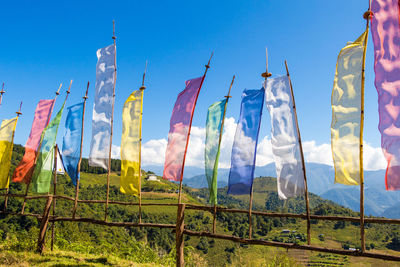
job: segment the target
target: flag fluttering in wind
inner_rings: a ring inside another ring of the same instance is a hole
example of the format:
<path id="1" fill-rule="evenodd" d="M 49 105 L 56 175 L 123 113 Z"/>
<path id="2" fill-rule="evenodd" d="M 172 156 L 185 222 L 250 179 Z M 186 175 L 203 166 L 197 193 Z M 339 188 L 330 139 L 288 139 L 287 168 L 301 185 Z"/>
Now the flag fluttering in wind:
<path id="1" fill-rule="evenodd" d="M 165 158 L 163 177 L 165 179 L 176 181 L 181 181 L 183 177 L 182 177 L 187 146 L 189 141 L 188 136 L 197 99 L 205 76 L 204 76 L 186 81 L 186 88 L 179 94 L 174 107 L 170 123 L 170 129 L 168 137 L 168 143 Z"/>
<path id="2" fill-rule="evenodd" d="M 65 104 L 65 101 L 62 107 L 54 118 L 45 129 L 42 134 L 42 145 L 39 153 L 34 172 L 32 177 L 33 183 L 33 190 L 38 193 L 48 193 L 50 189 L 51 180 L 54 167 L 54 154 L 56 152 L 54 148 L 56 140 L 59 125 Z M 62 162 L 57 163 L 62 165 Z"/>
<path id="3" fill-rule="evenodd" d="M 252 189 L 256 156 L 256 152 L 264 99 L 265 90 L 263 88 L 259 90 L 244 90 L 242 96 L 241 109 L 236 131 L 232 150 L 231 163 L 228 186 L 228 194 L 250 194 Z"/>
<path id="4" fill-rule="evenodd" d="M 96 83 L 95 87 L 96 91 L 93 109 L 92 128 L 92 136 L 89 159 L 89 165 L 95 167 L 101 167 L 108 170 L 110 143 L 112 110 L 114 98 L 113 96 L 114 92 L 114 85 L 116 77 L 115 66 L 115 61 L 116 49 L 115 45 L 110 45 L 97 51 L 98 62 L 96 68 Z"/>
<path id="5" fill-rule="evenodd" d="M 136 90 L 129 96 L 124 105 L 122 118 L 123 124 L 121 143 L 121 168 L 120 189 L 121 193 L 138 196 L 140 192 L 140 174 L 141 168 L 140 155 L 142 110 L 143 96 L 143 90 Z"/>
<path id="6" fill-rule="evenodd" d="M 379 1 L 373 1 L 371 8 L 374 15 L 371 21 L 371 31 L 373 39 L 375 62 L 374 66 L 375 72 L 375 84 L 378 94 L 379 126 L 379 130 L 381 134 L 381 144 L 384 155 L 388 163 L 386 173 L 386 190 L 400 190 L 400 105 L 400 45 L 399 4 L 397 0 L 381 0 Z"/>
<path id="7" fill-rule="evenodd" d="M 208 109 L 206 125 L 205 157 L 205 173 L 208 184 L 210 196 L 209 199 L 211 204 L 217 204 L 217 181 L 218 163 L 220 151 L 220 140 L 221 128 L 223 120 L 224 112 L 227 101 L 227 99 L 219 101 L 210 106 Z"/>
<path id="8" fill-rule="evenodd" d="M 9 187 L 9 173 L 10 169 L 12 152 L 13 148 L 13 139 L 14 133 L 18 119 L 16 116 L 15 118 L 3 120 L 0 127 L 0 189 L 4 189 Z"/>
<path id="9" fill-rule="evenodd" d="M 63 139 L 62 155 L 64 167 L 66 171 L 71 179 L 75 187 L 79 178 L 78 166 L 82 147 L 81 149 L 82 122 L 83 114 L 84 102 L 73 105 L 67 108 L 68 112 L 65 124 L 65 128 L 66 130 Z M 56 164 L 58 165 L 62 163 Z"/>
<path id="10" fill-rule="evenodd" d="M 36 108 L 35 112 L 34 119 L 29 137 L 25 146 L 25 153 L 22 159 L 19 164 L 16 168 L 13 174 L 12 181 L 15 182 L 20 182 L 29 183 L 33 172 L 38 147 L 41 140 L 41 136 L 44 129 L 49 122 L 55 100 L 51 99 L 52 100 L 40 100 Z"/>
<path id="11" fill-rule="evenodd" d="M 299 142 L 299 138 L 295 121 L 293 106 L 293 102 L 291 94 L 290 81 L 288 76 L 283 76 L 275 78 L 268 79 L 266 89 L 266 105 L 269 111 L 271 119 L 271 138 L 272 150 L 276 168 L 277 176 L 278 195 L 280 199 L 286 199 L 289 197 L 296 197 L 304 194 L 305 184 L 304 174 L 302 168 L 302 162 Z"/>
<path id="12" fill-rule="evenodd" d="M 335 168 L 335 183 L 339 183 L 347 185 L 358 185 L 360 181 L 360 146 L 362 129 L 361 124 L 361 115 L 362 105 L 361 99 L 363 94 L 362 79 L 363 56 L 365 48 L 365 39 L 367 36 L 367 30 L 354 42 L 350 42 L 340 51 L 337 62 L 332 95 L 332 109 L 331 140 L 334 166 Z"/>

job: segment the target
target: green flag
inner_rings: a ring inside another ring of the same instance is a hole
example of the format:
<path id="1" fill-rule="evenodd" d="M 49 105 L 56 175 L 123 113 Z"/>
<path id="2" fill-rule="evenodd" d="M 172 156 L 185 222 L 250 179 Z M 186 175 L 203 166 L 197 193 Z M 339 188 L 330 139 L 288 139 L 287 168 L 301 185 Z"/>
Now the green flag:
<path id="1" fill-rule="evenodd" d="M 48 193 L 50 189 L 51 180 L 52 176 L 54 161 L 54 147 L 57 135 L 58 128 L 64 108 L 65 102 L 55 117 L 48 125 L 45 129 L 42 134 L 42 144 L 40 152 L 37 158 L 36 166 L 33 175 L 32 179 L 33 183 L 33 188 L 34 192 L 39 193 Z"/>
<path id="2" fill-rule="evenodd" d="M 222 130 L 222 125 L 226 103 L 226 99 L 215 103 L 208 108 L 206 127 L 205 157 L 205 172 L 208 184 L 210 197 L 209 200 L 211 204 L 216 205 L 217 203 L 217 180 L 218 162 L 220 151 L 220 134 Z"/>

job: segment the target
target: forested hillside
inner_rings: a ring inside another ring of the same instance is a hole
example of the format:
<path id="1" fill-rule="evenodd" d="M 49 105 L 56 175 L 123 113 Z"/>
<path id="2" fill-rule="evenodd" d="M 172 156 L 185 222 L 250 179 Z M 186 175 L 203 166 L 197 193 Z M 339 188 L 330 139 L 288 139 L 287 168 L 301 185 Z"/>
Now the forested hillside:
<path id="1" fill-rule="evenodd" d="M 140 263 L 154 263 L 173 266 L 175 254 L 175 235 L 171 230 L 154 228 L 131 228 L 109 227 L 85 223 L 58 222 L 55 228 L 55 249 L 82 253 L 110 255 Z M 292 257 L 301 263 L 340 261 L 351 263 L 355 260 L 345 256 L 328 256 L 316 253 L 287 254 L 278 249 L 242 245 L 226 241 L 185 236 L 186 263 L 190 264 L 220 266 L 232 264 L 237 265 L 244 261 L 251 262 L 255 260 L 260 264 L 274 260 L 293 264 Z M 32 217 L 12 216 L 0 215 L 0 251 L 22 251 L 35 249 L 38 235 L 38 220 Z M 253 238 L 305 244 L 306 225 L 304 220 L 253 216 Z M 312 243 L 316 245 L 347 248 L 359 248 L 359 223 L 312 221 Z M 279 200 L 276 190 L 276 179 L 269 177 L 255 178 L 253 210 L 305 213 L 304 198 L 290 199 L 286 201 Z M 388 225 L 374 225 L 366 224 L 367 250 L 388 250 L 395 255 L 400 248 L 400 230 L 398 226 Z M 81 175 L 80 199 L 106 199 L 106 176 L 96 168 L 85 166 Z M 142 179 L 143 202 L 176 203 L 178 185 L 165 180 L 149 181 Z M 247 237 L 248 233 L 248 216 L 243 214 L 217 213 L 217 232 Z M 311 213 L 321 215 L 340 215 L 357 216 L 357 213 L 310 193 Z M 143 209 L 143 222 L 169 223 L 174 224 L 176 220 L 176 207 L 165 207 L 147 206 Z M 212 214 L 205 212 L 189 211 L 185 216 L 185 225 L 187 229 L 212 231 Z M 138 208 L 134 206 L 125 206 L 109 205 L 109 221 L 138 222 Z M 120 160 L 113 160 L 113 172 L 111 176 L 110 199 L 114 200 L 138 202 L 136 198 L 119 193 L 119 176 Z M 232 196 L 226 194 L 226 188 L 220 188 L 218 192 L 220 206 L 248 209 L 249 196 Z M 78 204 L 77 217 L 104 219 L 104 204 Z M 185 203 L 206 204 L 208 197 L 207 189 L 193 189 L 185 185 L 183 199 Z M 75 189 L 67 176 L 58 175 L 57 194 L 75 197 Z M 56 216 L 72 216 L 73 201 L 57 200 Z M 25 212 L 32 213 L 42 213 L 45 200 L 29 200 Z M 8 211 L 20 211 L 23 199 L 9 198 Z M 12 161 L 13 169 L 22 157 L 23 150 L 22 146 L 15 146 Z M 11 183 L 10 193 L 23 193 L 25 185 Z M 50 231 L 48 231 L 46 247 L 50 245 Z M 0 209 L 3 210 L 3 201 L 0 199 Z"/>

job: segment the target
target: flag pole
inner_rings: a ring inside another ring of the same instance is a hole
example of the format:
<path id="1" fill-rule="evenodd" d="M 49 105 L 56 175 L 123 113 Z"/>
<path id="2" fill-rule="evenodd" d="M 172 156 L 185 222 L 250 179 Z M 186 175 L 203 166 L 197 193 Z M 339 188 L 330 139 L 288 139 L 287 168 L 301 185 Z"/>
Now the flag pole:
<path id="1" fill-rule="evenodd" d="M 112 103 L 111 124 L 110 140 L 108 165 L 107 180 L 106 204 L 105 207 L 105 219 L 103 220 L 107 221 L 108 212 L 109 196 L 110 177 L 111 167 L 111 156 L 112 148 L 113 128 L 114 107 L 115 97 L 115 90 L 117 74 L 116 61 L 116 53 L 114 55 L 114 73 L 115 73 L 114 77 Z M 112 38 L 114 43 L 114 47 L 115 51 L 116 52 L 116 43 L 115 28 L 115 22 L 113 19 L 113 34 Z"/>
<path id="2" fill-rule="evenodd" d="M 60 94 L 60 90 L 62 86 L 62 83 L 60 83 L 59 87 L 55 94 L 56 94 L 53 100 L 53 105 L 52 103 L 51 111 L 48 116 L 47 123 L 46 121 L 46 126 L 49 124 L 54 106 L 57 98 Z M 31 182 L 31 176 L 26 186 L 26 190 L 25 192 L 23 204 L 21 210 L 21 214 L 24 214 L 24 210 L 26 205 L 26 198 L 28 194 Z M 41 141 L 40 141 L 35 157 L 34 166 L 36 165 L 37 157 L 40 151 L 41 145 L 42 145 Z M 71 82 L 72 84 L 72 81 Z M 71 84 L 70 85 L 71 87 Z"/>
<path id="3" fill-rule="evenodd" d="M 81 166 L 82 156 L 83 139 L 84 131 L 84 124 L 85 110 L 86 102 L 88 98 L 89 81 L 88 80 L 86 92 L 84 97 L 82 98 L 84 99 L 82 115 L 82 126 L 81 133 L 80 148 L 80 152 L 77 170 L 78 177 L 76 186 L 73 213 L 72 217 L 75 218 L 76 214 L 77 206 L 78 202 L 79 190 L 80 178 L 79 178 Z"/>
<path id="4" fill-rule="evenodd" d="M 311 243 L 311 225 L 309 201 L 308 190 L 305 162 L 300 132 L 298 122 L 296 107 L 293 89 L 286 59 L 285 62 L 285 66 L 290 86 L 292 102 L 293 104 L 293 109 L 295 121 L 297 136 L 298 134 L 298 139 L 300 154 L 302 162 L 302 168 L 304 179 L 305 188 L 304 194 L 306 207 L 307 223 L 307 244 L 310 245 Z"/>
<path id="5" fill-rule="evenodd" d="M 6 212 L 8 200 L 9 187 L 8 189 L 7 187 L 6 192 L 4 206 L 3 211 Z M 22 106 L 22 102 L 21 100 L 19 110 L 16 112 L 17 116 L 17 121 L 18 123 L 18 119 L 21 114 L 22 116 L 21 110 Z M 11 144 L 13 145 L 15 133 L 15 128 L 12 135 L 12 139 Z M 10 180 L 10 177 L 7 178 Z"/>
<path id="6" fill-rule="evenodd" d="M 365 235 L 364 212 L 364 182 L 363 159 L 363 138 L 364 116 L 364 98 L 365 76 L 365 70 L 366 52 L 368 39 L 369 27 L 369 21 L 372 15 L 371 8 L 371 0 L 369 0 L 369 4 L 368 11 L 364 13 L 363 17 L 366 19 L 366 34 L 364 42 L 364 46 L 362 66 L 361 89 L 361 109 L 360 132 L 360 146 L 359 150 L 360 164 L 360 226 L 361 248 L 361 252 L 365 252 L 366 247 L 365 244 Z"/>
<path id="7" fill-rule="evenodd" d="M 141 87 L 139 88 L 141 92 L 141 106 L 140 127 L 139 132 L 140 130 L 139 149 L 139 223 L 143 222 L 142 221 L 142 208 L 141 204 L 142 200 L 141 187 L 141 155 L 142 135 L 142 125 L 143 105 L 143 99 L 144 91 L 146 88 L 146 86 L 144 84 L 147 67 L 147 61 L 146 59 L 145 69 L 143 74 L 142 83 Z"/>
<path id="8" fill-rule="evenodd" d="M 4 82 L 3 82 L 1 91 L 0 92 L 0 106 L 2 103 L 3 94 L 5 93 L 4 88 Z"/>
<path id="9" fill-rule="evenodd" d="M 54 156 L 53 175 L 53 196 L 56 196 L 57 194 L 56 188 L 57 184 L 57 160 L 58 146 L 56 143 L 53 149 L 54 149 Z M 55 223 L 53 220 L 51 228 L 52 235 L 51 233 L 51 251 L 53 251 L 55 227 Z M 53 203 L 52 212 L 52 216 L 55 216 L 56 208 L 56 197 L 53 197 Z M 65 104 L 68 98 L 73 80 L 71 80 L 70 83 L 69 87 L 66 93 L 66 98 L 65 96 L 64 104 Z"/>
<path id="10" fill-rule="evenodd" d="M 59 145 L 55 144 L 54 149 L 54 155 L 53 175 L 54 179 L 53 180 L 53 196 L 57 195 L 56 194 L 57 176 L 57 160 L 58 146 Z M 55 223 L 53 220 L 51 227 L 51 251 L 53 251 L 54 245 Z M 53 218 L 55 215 L 56 203 L 56 199 L 57 198 L 53 197 L 53 201 L 52 214 Z"/>
<path id="11" fill-rule="evenodd" d="M 249 211 L 249 237 L 251 240 L 252 236 L 252 213 L 253 195 L 253 183 L 251 186 L 250 196 Z M 266 79 L 265 80 L 264 85 L 264 89 L 266 86 L 267 80 L 272 74 L 268 72 L 268 51 L 266 46 L 266 72 L 262 73 L 261 76 Z"/>
<path id="12" fill-rule="evenodd" d="M 221 127 L 219 135 L 218 150 L 219 150 L 222 139 L 223 130 L 224 124 L 224 120 L 225 118 L 228 101 L 232 96 L 230 96 L 231 89 L 233 85 L 235 78 L 235 74 L 232 79 L 231 83 L 229 87 L 228 94 L 225 96 L 226 100 L 224 107 L 224 110 L 221 123 Z M 215 235 L 216 229 L 216 204 L 214 201 L 213 224 L 213 232 Z M 215 169 L 215 166 L 214 167 Z"/>
<path id="13" fill-rule="evenodd" d="M 184 154 L 182 166 L 181 170 L 180 181 L 178 197 L 178 204 L 181 204 L 181 198 L 182 184 L 184 169 L 185 162 L 187 151 L 189 140 L 191 130 L 191 126 L 194 112 L 192 112 L 190 121 L 186 144 Z M 212 52 L 208 62 L 205 66 L 205 70 L 200 86 L 200 90 L 205 79 L 207 72 L 210 67 L 210 63 L 213 56 L 214 52 Z M 199 90 L 197 95 L 196 98 L 194 105 L 196 105 L 197 99 L 200 92 L 201 91 Z"/>

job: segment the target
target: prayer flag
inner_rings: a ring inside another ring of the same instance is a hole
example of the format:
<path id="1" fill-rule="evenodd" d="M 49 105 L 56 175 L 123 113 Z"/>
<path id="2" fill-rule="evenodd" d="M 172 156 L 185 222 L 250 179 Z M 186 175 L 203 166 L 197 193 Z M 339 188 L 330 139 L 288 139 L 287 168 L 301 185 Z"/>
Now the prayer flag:
<path id="1" fill-rule="evenodd" d="M 295 197 L 304 194 L 305 184 L 304 174 L 302 170 L 302 162 L 296 123 L 293 107 L 293 103 L 290 85 L 290 81 L 288 76 L 280 76 L 282 77 L 272 78 L 267 80 L 266 91 L 266 105 L 269 111 L 271 119 L 271 138 L 272 150 L 276 168 L 278 193 L 280 199 L 286 199 L 289 197 Z"/>
<path id="2" fill-rule="evenodd" d="M 360 146 L 362 129 L 361 124 L 361 99 L 363 94 L 362 79 L 363 56 L 365 48 L 365 39 L 367 35 L 367 30 L 354 42 L 350 42 L 340 51 L 337 62 L 331 101 L 332 101 L 331 145 L 335 170 L 335 183 L 339 183 L 347 185 L 358 185 L 360 181 Z"/>
<path id="3" fill-rule="evenodd" d="M 54 103 L 54 99 L 49 100 L 40 100 L 36 108 L 33 122 L 31 130 L 29 137 L 25 146 L 25 153 L 22 159 L 19 164 L 16 168 L 13 174 L 12 181 L 15 182 L 20 182 L 29 183 L 33 172 L 38 147 L 41 139 L 41 135 L 44 129 L 49 122 L 51 115 Z"/>
<path id="4" fill-rule="evenodd" d="M 13 148 L 13 141 L 14 133 L 18 119 L 16 116 L 15 118 L 3 120 L 0 127 L 0 189 L 4 189 L 9 187 L 9 173 L 10 169 L 12 152 Z"/>
<path id="5" fill-rule="evenodd" d="M 263 107 L 265 90 L 263 88 L 259 90 L 244 90 L 242 97 L 241 108 L 232 150 L 231 163 L 231 167 L 229 175 L 228 188 L 228 194 L 250 194 L 252 189 L 256 156 L 256 151 Z"/>
<path id="6" fill-rule="evenodd" d="M 89 159 L 89 165 L 95 167 L 101 167 L 105 169 L 109 169 L 109 155 L 110 143 L 112 110 L 114 99 L 114 85 L 116 77 L 115 66 L 116 47 L 113 44 L 97 51 L 98 62 L 96 68 L 96 83 L 95 87 L 96 91 L 93 109 L 92 130 L 92 136 Z"/>
<path id="7" fill-rule="evenodd" d="M 78 171 L 78 167 L 82 146 L 81 148 L 82 126 L 83 114 L 84 102 L 71 106 L 66 109 L 68 110 L 67 117 L 65 123 L 65 128 L 66 130 L 63 139 L 62 155 L 64 167 L 67 173 L 71 179 L 72 183 L 76 186 L 80 175 Z"/>
<path id="8" fill-rule="evenodd" d="M 384 155 L 388 163 L 385 177 L 387 190 L 400 190 L 400 105 L 400 45 L 399 2 L 396 0 L 376 0 L 372 2 L 371 10 L 374 14 L 371 23 L 371 30 L 374 46 L 374 53 L 375 61 L 374 65 L 375 73 L 375 84 L 378 94 L 379 126 L 379 130 L 381 134 L 381 144 Z"/>
<path id="9" fill-rule="evenodd" d="M 186 81 L 186 88 L 178 95 L 172 114 L 170 124 L 170 130 L 168 136 L 168 143 L 165 158 L 163 177 L 165 179 L 176 181 L 181 181 L 182 179 L 187 146 L 189 139 L 188 134 L 190 130 L 193 115 L 197 99 L 205 76 L 204 76 Z"/>
<path id="10" fill-rule="evenodd" d="M 140 154 L 142 114 L 143 90 L 136 90 L 129 96 L 124 105 L 122 118 L 123 124 L 121 143 L 121 168 L 120 189 L 121 193 L 138 196 L 141 190 L 140 185 L 141 159 Z"/>
<path id="11" fill-rule="evenodd" d="M 45 129 L 42 134 L 42 144 L 40 152 L 38 157 L 33 175 L 33 190 L 38 193 L 48 193 L 50 189 L 50 185 L 54 166 L 54 148 L 56 140 L 58 128 L 64 108 L 65 102 L 53 120 L 49 124 Z M 57 163 L 62 165 L 62 162 Z"/>
<path id="12" fill-rule="evenodd" d="M 217 181 L 218 163 L 220 151 L 220 134 L 223 130 L 221 128 L 226 104 L 227 100 L 226 99 L 215 103 L 208 108 L 206 127 L 205 155 L 205 174 L 207 179 L 209 190 L 210 197 L 209 198 L 211 204 L 217 204 Z"/>

